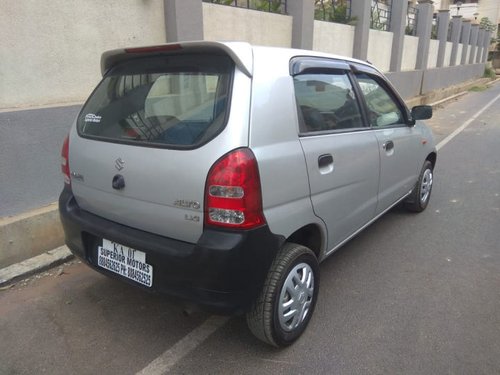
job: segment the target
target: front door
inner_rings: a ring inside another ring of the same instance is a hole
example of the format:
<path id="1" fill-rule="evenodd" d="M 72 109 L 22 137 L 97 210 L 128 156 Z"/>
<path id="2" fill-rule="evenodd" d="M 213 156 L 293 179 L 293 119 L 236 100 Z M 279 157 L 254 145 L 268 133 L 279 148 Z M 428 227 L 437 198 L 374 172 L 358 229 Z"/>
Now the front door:
<path id="1" fill-rule="evenodd" d="M 420 134 L 413 127 L 407 125 L 404 116 L 404 109 L 390 87 L 385 84 L 379 77 L 362 73 L 356 75 L 368 109 L 371 125 L 375 132 L 378 142 L 380 157 L 380 178 L 377 214 L 384 211 L 410 192 L 416 182 L 419 170 L 419 159 L 415 156 L 419 155 L 419 150 L 422 146 Z"/>
<path id="2" fill-rule="evenodd" d="M 307 73 L 295 75 L 294 82 L 300 122 L 300 140 L 305 156 L 309 177 L 311 199 L 315 214 L 324 221 L 328 230 L 328 250 L 334 249 L 374 217 L 376 207 L 379 176 L 379 158 L 378 143 L 375 131 L 366 126 L 363 122 L 358 101 L 348 75 L 348 69 L 326 69 L 316 72 L 308 68 Z"/>

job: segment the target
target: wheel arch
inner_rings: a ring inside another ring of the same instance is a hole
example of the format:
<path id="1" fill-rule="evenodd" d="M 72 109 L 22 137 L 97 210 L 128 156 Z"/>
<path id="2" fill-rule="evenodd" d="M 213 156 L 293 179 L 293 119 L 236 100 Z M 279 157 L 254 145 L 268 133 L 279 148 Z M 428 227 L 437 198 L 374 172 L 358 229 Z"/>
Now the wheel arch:
<path id="1" fill-rule="evenodd" d="M 318 259 L 320 259 L 325 242 L 325 236 L 322 231 L 320 227 L 316 224 L 308 224 L 297 230 L 288 237 L 286 242 L 295 243 L 304 246 L 308 248 L 315 254 Z"/>
<path id="2" fill-rule="evenodd" d="M 426 159 L 427 160 L 431 162 L 433 167 L 434 168 L 436 164 L 437 158 L 437 153 L 435 152 L 433 152 L 429 154 Z"/>

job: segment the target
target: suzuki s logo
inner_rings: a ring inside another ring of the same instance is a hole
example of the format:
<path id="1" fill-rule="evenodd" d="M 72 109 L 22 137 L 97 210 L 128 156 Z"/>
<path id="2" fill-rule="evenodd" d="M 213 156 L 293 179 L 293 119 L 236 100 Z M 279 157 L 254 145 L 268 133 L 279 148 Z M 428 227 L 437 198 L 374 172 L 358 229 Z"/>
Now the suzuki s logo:
<path id="1" fill-rule="evenodd" d="M 115 168 L 119 171 L 120 171 L 125 168 L 124 167 L 125 161 L 121 158 L 119 158 L 115 160 Z"/>

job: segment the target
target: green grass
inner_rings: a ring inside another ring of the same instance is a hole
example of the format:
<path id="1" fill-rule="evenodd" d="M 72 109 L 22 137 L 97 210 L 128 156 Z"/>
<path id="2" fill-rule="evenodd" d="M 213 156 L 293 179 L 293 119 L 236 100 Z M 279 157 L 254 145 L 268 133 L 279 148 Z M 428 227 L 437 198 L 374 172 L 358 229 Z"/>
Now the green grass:
<path id="1" fill-rule="evenodd" d="M 478 86 L 474 86 L 469 89 L 469 91 L 474 92 L 480 92 L 485 91 L 488 87 L 485 85 L 480 85 Z"/>
<path id="2" fill-rule="evenodd" d="M 495 71 L 492 68 L 486 67 L 484 73 L 483 77 L 493 79 L 496 77 Z"/>

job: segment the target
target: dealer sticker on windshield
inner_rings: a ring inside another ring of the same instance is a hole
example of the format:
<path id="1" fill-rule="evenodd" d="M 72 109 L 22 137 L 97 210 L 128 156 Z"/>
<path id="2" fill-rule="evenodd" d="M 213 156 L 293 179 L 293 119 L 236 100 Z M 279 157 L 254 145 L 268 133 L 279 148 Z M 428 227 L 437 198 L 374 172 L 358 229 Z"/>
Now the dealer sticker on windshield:
<path id="1" fill-rule="evenodd" d="M 153 278 L 153 267 L 146 263 L 146 254 L 142 252 L 122 245 L 105 239 L 103 239 L 102 246 L 98 246 L 98 265 L 103 268 L 139 283 L 146 286 L 151 287 Z"/>

